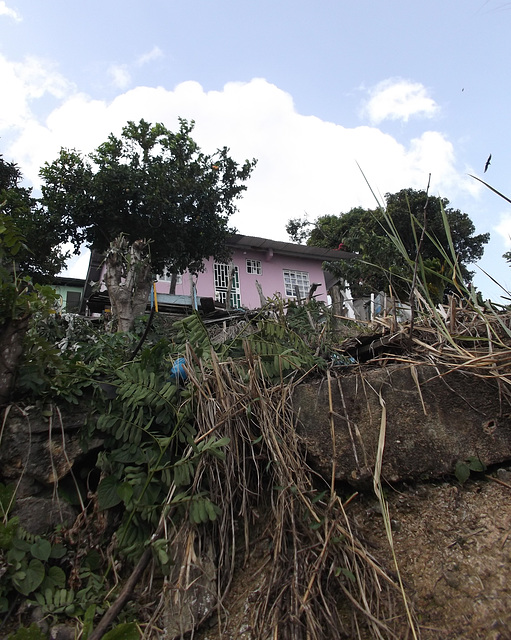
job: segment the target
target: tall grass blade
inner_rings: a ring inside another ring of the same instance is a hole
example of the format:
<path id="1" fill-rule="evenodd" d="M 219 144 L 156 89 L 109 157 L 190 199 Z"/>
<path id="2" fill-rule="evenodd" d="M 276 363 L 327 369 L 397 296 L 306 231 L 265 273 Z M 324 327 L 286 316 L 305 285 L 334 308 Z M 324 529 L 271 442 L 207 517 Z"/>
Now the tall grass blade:
<path id="1" fill-rule="evenodd" d="M 511 199 L 506 196 L 480 178 L 471 174 L 467 174 L 471 177 L 476 180 L 480 182 L 500 197 L 510 203 L 511 203 Z"/>
<path id="2" fill-rule="evenodd" d="M 418 640 L 418 636 L 416 630 L 416 625 L 409 606 L 408 599 L 401 575 L 395 551 L 391 523 L 389 508 L 384 496 L 381 480 L 382 463 L 386 437 L 386 404 L 380 391 L 379 396 L 379 400 L 382 411 L 378 446 L 373 481 L 374 490 L 380 504 L 386 535 L 389 543 L 402 597 L 407 617 L 410 630 L 414 639 Z"/>

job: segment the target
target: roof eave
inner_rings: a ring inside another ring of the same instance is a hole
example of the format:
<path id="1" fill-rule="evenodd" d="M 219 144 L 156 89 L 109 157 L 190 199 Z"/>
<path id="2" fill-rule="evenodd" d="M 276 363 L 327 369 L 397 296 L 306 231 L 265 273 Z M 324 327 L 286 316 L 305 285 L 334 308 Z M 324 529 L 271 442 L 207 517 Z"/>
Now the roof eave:
<path id="1" fill-rule="evenodd" d="M 227 241 L 227 246 L 234 249 L 242 249 L 265 253 L 272 250 L 282 255 L 327 261 L 348 260 L 357 256 L 350 252 L 339 250 L 335 250 L 324 248 L 272 240 L 251 236 L 246 236 L 237 234 L 230 237 Z"/>

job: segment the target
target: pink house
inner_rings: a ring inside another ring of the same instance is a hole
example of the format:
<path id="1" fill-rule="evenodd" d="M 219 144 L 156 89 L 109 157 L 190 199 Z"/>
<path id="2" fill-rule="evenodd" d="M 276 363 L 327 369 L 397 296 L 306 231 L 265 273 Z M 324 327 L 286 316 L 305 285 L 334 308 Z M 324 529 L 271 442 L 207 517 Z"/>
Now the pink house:
<path id="1" fill-rule="evenodd" d="M 284 299 L 306 298 L 313 284 L 315 300 L 327 302 L 327 289 L 336 281 L 322 268 L 323 262 L 350 258 L 353 254 L 344 251 L 327 249 L 272 240 L 251 236 L 233 235 L 227 243 L 232 252 L 230 264 L 218 263 L 211 259 L 204 262 L 205 270 L 194 276 L 187 272 L 176 277 L 175 293 L 170 293 L 171 277 L 158 276 L 156 283 L 157 301 L 163 305 L 194 305 L 194 298 L 200 304 L 200 300 L 206 298 L 225 305 L 228 289 L 229 273 L 233 276 L 231 287 L 231 308 L 255 309 L 261 307 L 261 294 L 269 298 L 279 293 Z M 96 255 L 95 274 L 92 257 L 87 282 L 100 279 L 97 274 L 101 272 L 99 259 Z"/>

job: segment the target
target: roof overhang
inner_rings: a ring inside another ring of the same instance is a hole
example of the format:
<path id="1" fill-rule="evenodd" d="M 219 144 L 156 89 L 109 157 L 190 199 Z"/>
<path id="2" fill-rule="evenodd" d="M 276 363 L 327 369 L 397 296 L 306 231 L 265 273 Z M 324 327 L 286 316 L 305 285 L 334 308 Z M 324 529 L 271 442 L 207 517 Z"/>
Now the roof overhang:
<path id="1" fill-rule="evenodd" d="M 267 253 L 270 251 L 283 255 L 306 258 L 324 261 L 328 261 L 345 260 L 355 258 L 356 254 L 340 250 L 335 250 L 318 247 L 272 240 L 258 237 L 236 234 L 229 237 L 226 243 L 229 248 L 243 250 L 250 250 L 263 253 Z"/>

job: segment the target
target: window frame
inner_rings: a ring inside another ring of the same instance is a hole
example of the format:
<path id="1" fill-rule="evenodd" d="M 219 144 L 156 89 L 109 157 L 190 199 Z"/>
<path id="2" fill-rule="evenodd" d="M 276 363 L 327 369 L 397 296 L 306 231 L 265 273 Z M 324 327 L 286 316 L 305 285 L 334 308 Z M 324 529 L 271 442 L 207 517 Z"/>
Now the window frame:
<path id="1" fill-rule="evenodd" d="M 213 279 L 215 300 L 225 305 L 226 302 L 228 286 L 228 277 L 232 264 L 228 263 L 214 262 L 213 269 Z M 242 308 L 241 295 L 241 291 L 239 275 L 239 267 L 234 264 L 233 280 L 231 289 L 230 300 L 230 305 L 231 309 L 237 309 Z"/>
<path id="2" fill-rule="evenodd" d="M 246 269 L 246 273 L 252 275 L 262 275 L 263 272 L 262 267 L 262 262 L 259 260 L 247 258 L 245 262 Z"/>
<path id="3" fill-rule="evenodd" d="M 284 289 L 286 297 L 297 299 L 295 287 L 298 286 L 301 299 L 306 299 L 310 290 L 310 272 L 293 269 L 283 269 L 283 273 Z M 289 288 L 286 279 L 286 275 L 289 276 Z M 288 292 L 292 290 L 292 294 Z"/>

